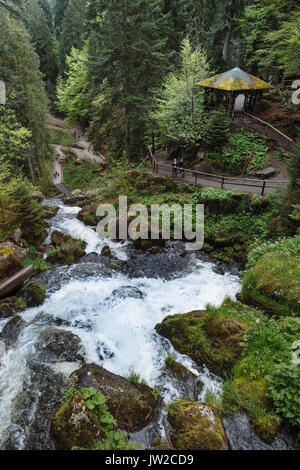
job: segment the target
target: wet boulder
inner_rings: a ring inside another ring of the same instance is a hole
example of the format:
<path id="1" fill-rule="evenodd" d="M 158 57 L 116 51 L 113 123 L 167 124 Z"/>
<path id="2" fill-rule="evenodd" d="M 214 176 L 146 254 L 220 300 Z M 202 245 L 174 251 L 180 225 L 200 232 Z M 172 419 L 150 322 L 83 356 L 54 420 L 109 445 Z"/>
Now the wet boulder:
<path id="1" fill-rule="evenodd" d="M 0 320 L 3 319 L 11 317 L 15 312 L 20 312 L 25 310 L 27 306 L 23 299 L 19 297 L 9 297 L 1 300 L 0 301 Z"/>
<path id="2" fill-rule="evenodd" d="M 68 235 L 62 233 L 58 231 L 54 231 L 51 236 L 51 240 L 56 249 L 49 252 L 47 256 L 47 260 L 53 263 L 61 264 L 63 265 L 68 264 L 72 264 L 78 261 L 81 257 L 85 255 L 86 242 L 81 240 L 75 239 Z"/>
<path id="3" fill-rule="evenodd" d="M 172 427 L 172 432 L 175 448 L 178 450 L 228 450 L 228 444 L 223 426 L 217 409 L 212 405 L 200 402 L 192 402 L 179 401 L 172 403 L 169 407 L 168 419 Z"/>
<path id="4" fill-rule="evenodd" d="M 242 348 L 241 343 L 246 330 L 244 325 L 232 319 L 226 318 L 221 316 L 216 319 L 212 318 L 207 312 L 201 311 L 195 311 L 182 315 L 167 316 L 162 323 L 156 325 L 155 330 L 162 336 L 170 340 L 176 350 L 191 357 L 200 367 L 206 364 L 210 371 L 220 376 L 223 376 L 230 372 L 241 356 Z"/>
<path id="5" fill-rule="evenodd" d="M 108 257 L 112 257 L 112 255 L 111 250 L 109 246 L 105 246 L 105 248 L 104 246 L 101 252 L 101 256 Z"/>
<path id="6" fill-rule="evenodd" d="M 155 391 L 146 385 L 139 384 L 135 385 L 123 378 L 110 372 L 95 364 L 88 364 L 72 374 L 77 381 L 77 387 L 82 388 L 93 387 L 106 396 L 109 411 L 116 419 L 120 429 L 130 432 L 136 432 L 141 430 L 154 420 L 157 415 L 160 404 L 160 397 Z"/>
<path id="7" fill-rule="evenodd" d="M 68 205 L 75 206 L 81 206 L 81 207 L 92 197 L 89 195 L 84 193 L 80 190 L 78 189 L 76 189 L 72 191 L 70 196 L 64 198 L 64 202 Z"/>
<path id="8" fill-rule="evenodd" d="M 83 352 L 80 338 L 71 332 L 57 329 L 55 328 L 48 328 L 41 333 L 38 347 L 38 351 L 43 361 L 50 362 L 83 362 Z"/>
<path id="9" fill-rule="evenodd" d="M 8 302 L 5 301 L 6 299 L 4 301 L 0 301 L 0 320 L 8 318 L 12 316 L 13 314 L 13 309 L 12 305 Z"/>
<path id="10" fill-rule="evenodd" d="M 4 327 L 1 333 L 0 334 L 0 340 L 1 340 L 5 343 L 6 347 L 9 347 L 13 345 L 17 340 L 25 324 L 25 321 L 19 316 L 17 315 L 11 319 Z"/>
<path id="11" fill-rule="evenodd" d="M 197 401 L 204 387 L 203 383 L 198 376 L 194 374 L 184 367 L 181 363 L 174 361 L 167 361 L 166 367 L 168 374 L 178 382 L 179 382 L 179 386 L 182 390 L 183 396 L 192 401 L 196 400 Z"/>
<path id="12" fill-rule="evenodd" d="M 45 287 L 40 285 L 35 282 L 29 282 L 29 283 L 25 285 L 21 292 L 22 297 L 26 303 L 27 307 L 36 307 L 41 305 L 44 303 L 46 296 L 46 289 Z"/>
<path id="13" fill-rule="evenodd" d="M 59 207 L 54 206 L 44 205 L 43 207 L 44 213 L 44 217 L 45 219 L 49 219 L 53 217 L 58 213 L 59 209 Z"/>
<path id="14" fill-rule="evenodd" d="M 99 204 L 98 203 L 94 203 L 83 207 L 81 211 L 78 213 L 77 218 L 85 224 L 85 225 L 90 226 L 96 226 L 98 223 L 100 219 L 96 214 L 97 208 Z"/>
<path id="15" fill-rule="evenodd" d="M 166 237 L 162 230 L 157 226 L 153 223 L 149 222 L 147 218 L 147 220 L 140 220 L 140 224 L 138 229 L 140 233 L 139 234 L 139 238 L 135 239 L 132 235 L 132 231 L 133 227 L 130 224 L 129 231 L 129 235 L 134 245 L 137 249 L 141 249 L 144 251 L 150 250 L 155 247 L 164 248 L 166 243 Z M 137 223 L 133 221 L 132 223 Z"/>
<path id="16" fill-rule="evenodd" d="M 95 415 L 94 415 L 89 411 L 83 398 L 77 393 L 59 408 L 55 414 L 51 424 L 51 433 L 57 444 L 58 449 L 65 450 L 69 450 L 74 447 L 85 448 L 89 448 L 95 441 L 106 438 L 105 432 Z"/>

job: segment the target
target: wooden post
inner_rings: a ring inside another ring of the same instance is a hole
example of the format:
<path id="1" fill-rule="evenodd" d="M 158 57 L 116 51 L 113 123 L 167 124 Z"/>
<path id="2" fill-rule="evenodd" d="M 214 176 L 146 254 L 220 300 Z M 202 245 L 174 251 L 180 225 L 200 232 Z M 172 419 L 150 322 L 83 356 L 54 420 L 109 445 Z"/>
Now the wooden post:
<path id="1" fill-rule="evenodd" d="M 266 184 L 265 180 L 263 183 L 262 190 L 262 194 L 260 195 L 264 196 L 264 195 Z"/>
<path id="2" fill-rule="evenodd" d="M 221 189 L 225 188 L 224 187 L 225 179 L 226 178 L 222 177 L 222 180 Z"/>

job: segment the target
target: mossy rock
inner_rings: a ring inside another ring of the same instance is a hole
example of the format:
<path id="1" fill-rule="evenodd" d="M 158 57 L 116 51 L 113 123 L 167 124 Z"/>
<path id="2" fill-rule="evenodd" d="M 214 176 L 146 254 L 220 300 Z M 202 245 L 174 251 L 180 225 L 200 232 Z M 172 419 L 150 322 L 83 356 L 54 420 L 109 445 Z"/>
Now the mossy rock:
<path id="1" fill-rule="evenodd" d="M 44 217 L 45 219 L 49 219 L 55 216 L 58 212 L 59 211 L 59 207 L 55 207 L 46 205 L 43 206 L 44 212 Z"/>
<path id="2" fill-rule="evenodd" d="M 100 220 L 100 219 L 96 214 L 99 203 L 93 203 L 93 204 L 89 204 L 88 206 L 83 207 L 83 209 L 78 213 L 77 218 L 85 224 L 85 225 L 90 226 L 96 226 Z"/>
<path id="3" fill-rule="evenodd" d="M 217 408 L 206 403 L 198 402 L 191 402 L 177 401 L 169 406 L 168 419 L 172 427 L 172 433 L 176 450 L 228 450 L 229 447 L 223 426 Z"/>
<path id="4" fill-rule="evenodd" d="M 254 416 L 250 416 L 250 420 L 254 430 L 260 437 L 270 444 L 273 442 L 275 437 L 278 432 L 283 420 L 273 411 L 272 402 L 268 397 L 267 385 L 264 379 L 254 380 L 248 377 L 238 377 L 233 380 L 233 384 L 239 396 L 240 402 L 251 401 L 254 405 L 261 410 L 264 409 L 264 412 L 257 412 Z"/>
<path id="5" fill-rule="evenodd" d="M 225 215 L 233 213 L 240 212 L 244 210 L 246 206 L 247 195 L 245 193 L 238 191 L 229 191 L 217 189 L 210 188 L 206 188 L 201 190 L 201 203 L 205 204 L 205 214 L 209 216 L 210 215 L 216 215 L 220 214 Z"/>
<path id="6" fill-rule="evenodd" d="M 57 444 L 58 449 L 63 450 L 69 450 L 75 447 L 78 448 L 89 448 L 96 440 L 105 439 L 106 435 L 104 430 L 95 415 L 90 412 L 80 394 L 76 393 L 73 397 L 69 399 L 66 403 L 62 404 L 54 416 L 51 425 L 51 433 Z"/>
<path id="7" fill-rule="evenodd" d="M 195 311 L 183 315 L 181 314 L 167 317 L 162 323 L 158 324 L 155 328 L 158 333 L 170 340 L 176 350 L 191 357 L 198 365 L 202 366 L 206 364 L 210 370 L 218 375 L 223 376 L 230 372 L 240 358 L 242 350 L 241 344 L 245 331 L 244 325 L 230 318 L 220 317 L 215 320 L 211 318 L 204 311 Z"/>
<path id="8" fill-rule="evenodd" d="M 105 248 L 104 246 L 101 252 L 101 256 L 107 257 L 111 257 L 112 255 L 111 250 L 109 246 L 105 246 Z"/>
<path id="9" fill-rule="evenodd" d="M 88 364 L 72 374 L 76 381 L 79 388 L 93 387 L 106 396 L 109 412 L 114 416 L 117 421 L 119 429 L 131 432 L 136 432 L 142 430 L 156 418 L 161 401 L 159 396 L 147 385 L 134 385 L 125 379 L 110 372 L 95 364 Z"/>
<path id="10" fill-rule="evenodd" d="M 201 381 L 199 377 L 191 372 L 180 363 L 175 361 L 166 361 L 166 367 L 167 371 L 182 385 L 185 392 L 185 398 L 192 401 L 199 399 L 199 396 L 203 390 L 204 386 L 203 382 Z"/>
<path id="11" fill-rule="evenodd" d="M 28 307 L 36 307 L 41 305 L 44 303 L 46 296 L 46 289 L 45 287 L 40 285 L 35 282 L 31 282 L 27 284 L 26 284 L 24 288 L 22 289 L 21 294 Z"/>
<path id="12" fill-rule="evenodd" d="M 58 264 L 65 265 L 65 264 L 70 265 L 78 261 L 80 258 L 86 254 L 85 249 L 86 243 L 80 240 L 73 239 L 67 235 L 66 241 L 62 241 L 58 244 L 56 249 L 49 252 L 47 256 L 47 261 Z M 55 240 L 58 242 L 58 239 Z"/>
<path id="13" fill-rule="evenodd" d="M 11 304 L 7 302 L 3 301 L 0 301 L 0 320 L 8 318 L 12 316 L 13 314 L 13 308 Z"/>
<path id="14" fill-rule="evenodd" d="M 75 243 L 79 245 L 83 249 L 85 249 L 87 244 L 83 241 L 82 240 L 73 238 L 69 235 L 63 233 L 59 231 L 56 230 L 52 232 L 51 236 L 51 240 L 53 244 L 55 247 L 59 247 L 63 245 L 67 245 L 69 243 Z"/>

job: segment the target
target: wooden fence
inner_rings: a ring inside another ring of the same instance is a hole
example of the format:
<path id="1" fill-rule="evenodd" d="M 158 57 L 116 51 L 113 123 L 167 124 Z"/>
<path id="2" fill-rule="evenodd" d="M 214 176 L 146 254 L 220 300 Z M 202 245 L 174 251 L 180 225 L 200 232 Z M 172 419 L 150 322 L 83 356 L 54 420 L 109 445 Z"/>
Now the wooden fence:
<path id="1" fill-rule="evenodd" d="M 276 189 L 286 187 L 289 181 L 286 179 L 282 180 L 278 179 L 268 181 L 255 179 L 222 176 L 201 172 L 195 170 L 185 169 L 185 179 L 182 181 L 192 184 L 198 184 L 204 187 L 211 187 L 230 190 L 235 189 L 264 196 L 267 192 L 274 192 Z M 149 153 L 149 158 L 153 171 L 164 176 L 169 176 L 173 174 L 172 165 L 162 162 L 155 157 L 150 148 Z"/>

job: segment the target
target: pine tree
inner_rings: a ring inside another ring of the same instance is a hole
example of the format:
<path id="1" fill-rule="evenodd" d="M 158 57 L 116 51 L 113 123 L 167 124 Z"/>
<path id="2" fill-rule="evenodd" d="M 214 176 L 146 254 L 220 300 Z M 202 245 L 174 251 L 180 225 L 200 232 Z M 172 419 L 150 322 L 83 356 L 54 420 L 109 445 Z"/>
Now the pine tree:
<path id="1" fill-rule="evenodd" d="M 0 18 L 0 29 L 1 59 L 0 70 L 1 78 L 6 82 L 7 92 L 7 104 L 15 113 L 18 122 L 31 131 L 32 136 L 33 152 L 35 156 L 37 164 L 42 172 L 43 166 L 43 158 L 48 151 L 49 134 L 46 127 L 47 111 L 47 98 L 44 84 L 41 73 L 39 69 L 40 64 L 38 56 L 31 44 L 29 35 L 20 21 L 5 16 Z"/>
<path id="2" fill-rule="evenodd" d="M 32 186 L 28 182 L 24 180 L 19 185 L 16 189 L 14 195 L 14 200 L 16 201 L 18 208 L 18 219 L 22 221 L 21 224 L 21 229 L 24 236 L 28 242 L 36 245 L 41 239 L 45 232 L 43 216 L 43 211 L 42 207 L 38 202 L 33 199 L 32 194 Z"/>
<path id="3" fill-rule="evenodd" d="M 168 67 L 168 54 L 166 50 L 167 37 L 165 19 L 162 13 L 162 2 L 140 0 L 113 0 L 100 2 L 105 5 L 105 13 L 99 8 L 98 15 L 102 18 L 96 30 L 91 34 L 89 52 L 90 57 L 89 68 L 93 93 L 95 98 L 99 95 L 100 89 L 105 96 L 101 103 L 100 114 L 104 107 L 108 113 L 106 119 L 114 130 L 123 144 L 128 158 L 133 158 L 145 151 L 146 145 L 145 139 L 147 125 L 155 91 L 160 85 L 165 72 Z M 98 120 L 97 111 L 94 119 Z"/>
<path id="4" fill-rule="evenodd" d="M 66 64 L 66 58 L 70 53 L 73 47 L 80 50 L 83 45 L 84 41 L 85 15 L 86 11 L 85 0 L 69 0 L 67 7 L 65 11 L 64 16 L 62 23 L 61 29 L 61 33 L 59 37 L 60 51 L 60 69 L 63 74 L 65 72 Z"/>
<path id="5" fill-rule="evenodd" d="M 54 39 L 49 26 L 49 20 L 51 23 L 51 18 L 47 18 L 44 11 L 40 6 L 38 0 L 24 0 L 24 2 L 26 13 L 24 18 L 26 26 L 32 39 L 32 42 L 40 59 L 40 70 L 44 75 L 46 80 L 48 80 L 52 83 L 54 83 L 56 79 L 58 71 L 57 62 L 57 58 L 54 52 Z"/>
<path id="6" fill-rule="evenodd" d="M 214 149 L 219 147 L 221 151 L 221 149 L 228 139 L 230 126 L 229 121 L 227 115 L 222 111 L 216 110 L 211 113 L 210 119 L 208 119 L 206 131 L 203 140 L 209 150 Z"/>
<path id="7" fill-rule="evenodd" d="M 70 0 L 55 0 L 54 11 L 53 10 L 54 18 L 54 25 L 56 33 L 57 38 L 59 39 L 60 33 L 61 35 L 62 25 L 65 14 L 69 1 Z"/>

